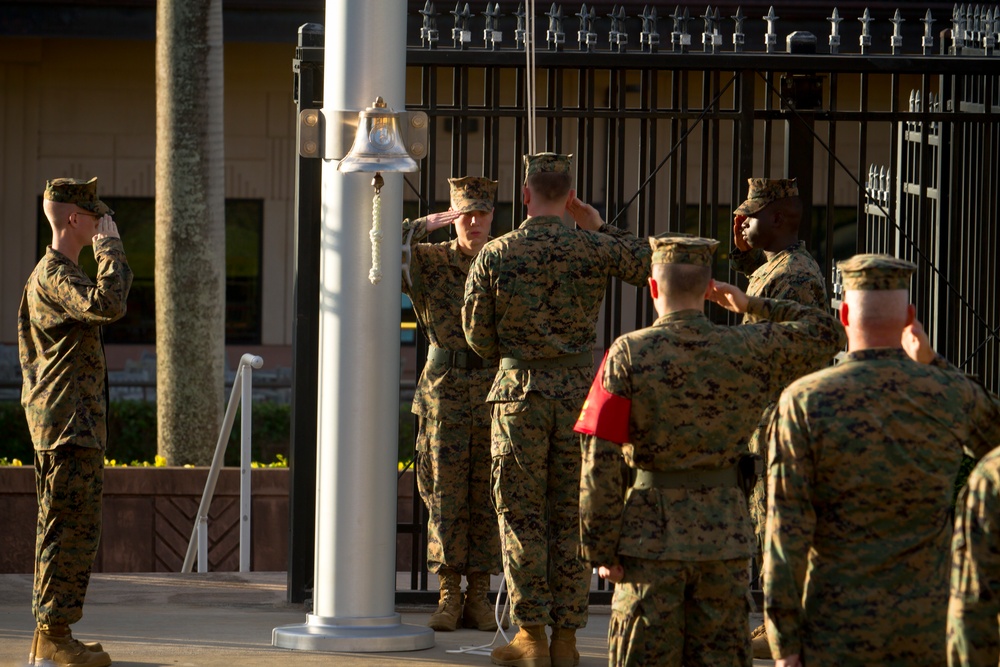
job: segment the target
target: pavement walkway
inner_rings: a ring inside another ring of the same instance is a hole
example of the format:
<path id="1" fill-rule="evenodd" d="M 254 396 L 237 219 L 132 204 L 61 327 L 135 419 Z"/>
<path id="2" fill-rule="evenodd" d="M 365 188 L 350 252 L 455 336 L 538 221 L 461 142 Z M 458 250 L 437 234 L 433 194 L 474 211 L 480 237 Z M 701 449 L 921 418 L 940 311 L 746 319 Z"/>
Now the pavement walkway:
<path id="1" fill-rule="evenodd" d="M 499 635 L 471 630 L 435 634 L 435 647 L 419 651 L 391 653 L 321 653 L 281 649 L 270 646 L 273 628 L 306 622 L 304 606 L 286 603 L 286 572 L 188 574 L 94 574 L 82 620 L 73 626 L 75 636 L 86 641 L 100 641 L 110 654 L 116 667 L 227 667 L 320 666 L 378 667 L 392 665 L 467 665 L 487 667 L 490 663 L 487 649 L 476 653 L 462 652 L 463 648 L 503 643 Z M 31 614 L 31 574 L 5 574 L 0 576 L 0 667 L 24 667 L 34 626 Z M 609 607 L 592 607 L 588 626 L 577 633 L 582 667 L 600 667 L 607 664 L 606 641 Z M 397 609 L 406 624 L 425 626 L 432 610 L 429 606 Z M 775 664 L 771 661 L 755 660 L 755 667 Z M 760 614 L 751 615 L 751 623 L 760 623 Z"/>

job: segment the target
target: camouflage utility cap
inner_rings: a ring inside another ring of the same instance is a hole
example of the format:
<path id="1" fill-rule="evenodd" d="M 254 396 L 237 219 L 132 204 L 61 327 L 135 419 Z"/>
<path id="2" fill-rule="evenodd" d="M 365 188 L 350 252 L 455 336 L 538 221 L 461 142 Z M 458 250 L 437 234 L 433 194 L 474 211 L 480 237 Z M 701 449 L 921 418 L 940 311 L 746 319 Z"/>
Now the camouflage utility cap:
<path id="1" fill-rule="evenodd" d="M 651 264 L 688 264 L 698 266 L 711 266 L 714 253 L 719 244 L 717 240 L 709 238 L 678 235 L 662 237 L 651 237 L 649 241 L 652 251 Z"/>
<path id="2" fill-rule="evenodd" d="M 532 155 L 524 155 L 523 157 L 525 168 L 525 178 L 533 174 L 549 172 L 554 173 L 571 173 L 571 162 L 572 154 L 565 155 L 548 152 L 544 152 Z"/>
<path id="3" fill-rule="evenodd" d="M 483 211 L 488 212 L 494 209 L 499 182 L 480 177 L 466 176 L 466 177 L 449 179 L 451 203 L 452 209 L 460 213 L 466 213 L 474 211 Z"/>
<path id="4" fill-rule="evenodd" d="M 908 290 L 911 276 L 918 266 L 910 262 L 889 255 L 879 254 L 859 254 L 845 261 L 839 262 L 837 266 L 843 275 L 843 290 Z"/>
<path id="5" fill-rule="evenodd" d="M 734 211 L 734 215 L 750 216 L 760 211 L 772 202 L 785 198 L 798 196 L 799 192 L 796 183 L 796 179 L 778 179 L 748 178 L 749 190 L 747 199 Z"/>
<path id="6" fill-rule="evenodd" d="M 112 214 L 115 212 L 99 199 L 97 192 L 97 176 L 87 180 L 68 178 L 58 178 L 47 181 L 43 197 L 47 200 L 64 203 L 70 203 L 99 215 Z"/>

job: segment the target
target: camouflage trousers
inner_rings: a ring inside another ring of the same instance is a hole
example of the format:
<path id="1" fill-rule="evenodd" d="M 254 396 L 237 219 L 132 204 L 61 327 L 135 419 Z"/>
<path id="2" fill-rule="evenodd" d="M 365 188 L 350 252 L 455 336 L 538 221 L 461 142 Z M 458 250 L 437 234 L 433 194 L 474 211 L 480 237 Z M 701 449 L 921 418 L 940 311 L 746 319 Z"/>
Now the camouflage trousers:
<path id="1" fill-rule="evenodd" d="M 572 399 L 548 399 L 536 392 L 530 392 L 525 400 L 493 404 L 492 444 L 492 474 L 494 499 L 498 514 L 506 581 L 510 596 L 512 621 L 518 626 L 540 624 L 569 628 L 586 626 L 591 567 L 577 556 L 580 538 L 579 517 L 579 490 L 582 462 L 580 436 L 573 431 L 582 400 Z"/>
<path id="2" fill-rule="evenodd" d="M 609 626 L 609 667 L 618 667 L 750 667 L 752 663 L 749 638 L 749 607 L 745 559 L 718 561 L 659 561 L 620 556 L 625 578 L 615 587 Z"/>
<path id="3" fill-rule="evenodd" d="M 416 472 L 419 492 L 428 513 L 427 564 L 430 572 L 436 573 L 445 568 L 464 574 L 475 572 L 495 574 L 500 572 L 500 544 L 495 512 L 490 491 L 490 427 L 484 409 L 483 418 L 474 422 L 444 422 L 421 417 L 416 447 Z"/>
<path id="4" fill-rule="evenodd" d="M 104 454 L 103 450 L 62 445 L 53 451 L 35 451 L 36 489 L 39 509 L 36 536 L 36 549 L 32 609 L 36 621 L 41 624 L 71 624 L 80 620 L 91 573 L 98 547 L 101 533 Z"/>

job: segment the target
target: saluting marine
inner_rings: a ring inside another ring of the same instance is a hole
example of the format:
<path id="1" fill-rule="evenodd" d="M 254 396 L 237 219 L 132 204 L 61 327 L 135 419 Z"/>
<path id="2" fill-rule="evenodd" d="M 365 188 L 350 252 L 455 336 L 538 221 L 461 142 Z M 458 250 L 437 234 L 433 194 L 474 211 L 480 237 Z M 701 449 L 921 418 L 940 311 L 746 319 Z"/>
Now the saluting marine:
<path id="1" fill-rule="evenodd" d="M 933 353 L 908 301 L 908 287 L 915 264 L 886 255 L 859 255 L 838 264 L 843 276 L 844 298 L 840 316 L 848 334 L 848 352 L 838 365 L 801 378 L 783 391 L 768 432 L 768 524 L 764 569 L 765 618 L 769 643 L 779 666 L 840 667 L 847 665 L 879 665 L 883 667 L 936 667 L 945 663 L 945 637 L 948 591 L 948 553 L 951 534 L 954 486 L 964 452 L 979 459 L 1000 441 L 1000 403 L 996 397 Z"/>
<path id="2" fill-rule="evenodd" d="M 825 282 L 820 267 L 798 237 L 803 208 L 795 179 L 750 178 L 747 198 L 734 212 L 733 240 L 736 247 L 730 254 L 731 268 L 748 276 L 747 295 L 791 300 L 806 305 L 823 308 L 828 304 Z M 762 569 L 766 516 L 766 497 L 767 481 L 765 468 L 753 488 L 749 500 L 749 507 L 757 541 L 755 554 L 758 571 Z M 775 407 L 772 401 L 764 410 L 749 442 L 750 452 L 761 457 L 767 455 L 763 435 Z M 752 648 L 755 658 L 771 658 L 764 624 L 752 631 Z M 751 324 L 761 320 L 748 314 L 743 317 L 743 324 Z M 818 367 L 802 369 L 804 373 L 816 371 L 830 362 L 824 361 Z"/>
<path id="3" fill-rule="evenodd" d="M 62 667 L 105 667 L 112 662 L 99 644 L 84 644 L 72 637 L 69 626 L 80 619 L 101 532 L 104 451 L 107 443 L 107 375 L 101 327 L 124 316 L 132 277 L 111 209 L 97 196 L 97 179 L 83 180 L 61 178 L 47 181 L 42 206 L 53 233 L 52 242 L 26 282 L 18 313 L 18 348 L 23 381 L 21 399 L 34 446 L 39 509 L 32 607 L 36 625 L 28 664 Z M 81 249 L 91 244 L 98 267 L 95 282 L 77 265 Z"/>
<path id="4" fill-rule="evenodd" d="M 830 360 L 843 343 L 843 330 L 828 312 L 789 301 L 749 297 L 736 287 L 711 280 L 713 255 L 718 243 L 714 239 L 674 236 L 652 239 L 652 277 L 648 280 L 658 317 L 652 326 L 620 336 L 610 347 L 575 428 L 586 435 L 580 493 L 580 515 L 583 556 L 615 585 L 609 629 L 609 664 L 613 666 L 704 667 L 750 666 L 747 572 L 753 541 L 738 464 L 746 455 L 746 438 L 769 396 L 805 369 Z M 757 318 L 759 323 L 735 328 L 712 323 L 703 312 L 705 299 Z M 621 459 L 637 472 L 633 487 L 622 497 Z"/>
<path id="5" fill-rule="evenodd" d="M 412 411 L 421 418 L 416 446 L 416 469 L 419 492 L 428 512 L 427 562 L 429 571 L 438 575 L 440 583 L 439 605 L 427 624 L 435 630 L 450 631 L 462 626 L 494 631 L 498 627 L 488 598 L 490 575 L 501 572 L 499 536 L 490 494 L 490 416 L 485 402 L 497 365 L 479 357 L 466 345 L 461 316 L 466 278 L 473 258 L 487 241 L 494 213 L 498 182 L 481 177 L 449 178 L 451 210 L 403 223 L 404 253 L 410 257 L 404 268 L 402 291 L 412 299 L 415 314 L 429 342 L 428 356 L 415 390 Z M 421 243 L 428 233 L 453 223 L 457 238 L 445 243 Z M 460 580 L 465 574 L 468 587 L 463 599 Z"/>
<path id="6" fill-rule="evenodd" d="M 498 515 L 506 577 L 512 605 L 511 619 L 521 629 L 510 644 L 492 650 L 494 664 L 569 667 L 578 663 L 575 630 L 586 625 L 590 569 L 579 556 L 578 488 L 580 467 L 580 442 L 572 429 L 592 376 L 597 319 L 609 277 L 616 276 L 638 286 L 648 273 L 649 246 L 629 233 L 603 224 L 594 209 L 578 201 L 571 187 L 570 156 L 544 153 L 524 157 L 526 176 L 522 194 L 529 216 L 519 228 L 486 244 L 474 261 L 467 281 L 463 320 L 469 347 L 485 358 L 501 360 L 488 400 L 492 410 L 492 460 L 494 500 Z M 582 229 L 570 229 L 561 218 L 568 209 Z M 553 627 L 550 646 L 544 627 Z"/>

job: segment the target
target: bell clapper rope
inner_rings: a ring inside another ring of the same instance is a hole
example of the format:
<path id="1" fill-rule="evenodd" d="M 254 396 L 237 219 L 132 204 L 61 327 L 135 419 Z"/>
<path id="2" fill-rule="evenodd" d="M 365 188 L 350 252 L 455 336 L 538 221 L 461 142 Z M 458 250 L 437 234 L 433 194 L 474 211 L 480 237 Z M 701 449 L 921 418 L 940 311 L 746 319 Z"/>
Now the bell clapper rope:
<path id="1" fill-rule="evenodd" d="M 382 277 L 380 254 L 381 246 L 381 241 L 383 236 L 381 226 L 381 198 L 380 191 L 384 184 L 384 180 L 379 172 L 376 173 L 371 183 L 374 188 L 375 192 L 373 199 L 372 218 L 372 227 L 369 233 L 372 245 L 372 266 L 369 273 L 369 280 L 374 285 L 378 284 Z"/>

